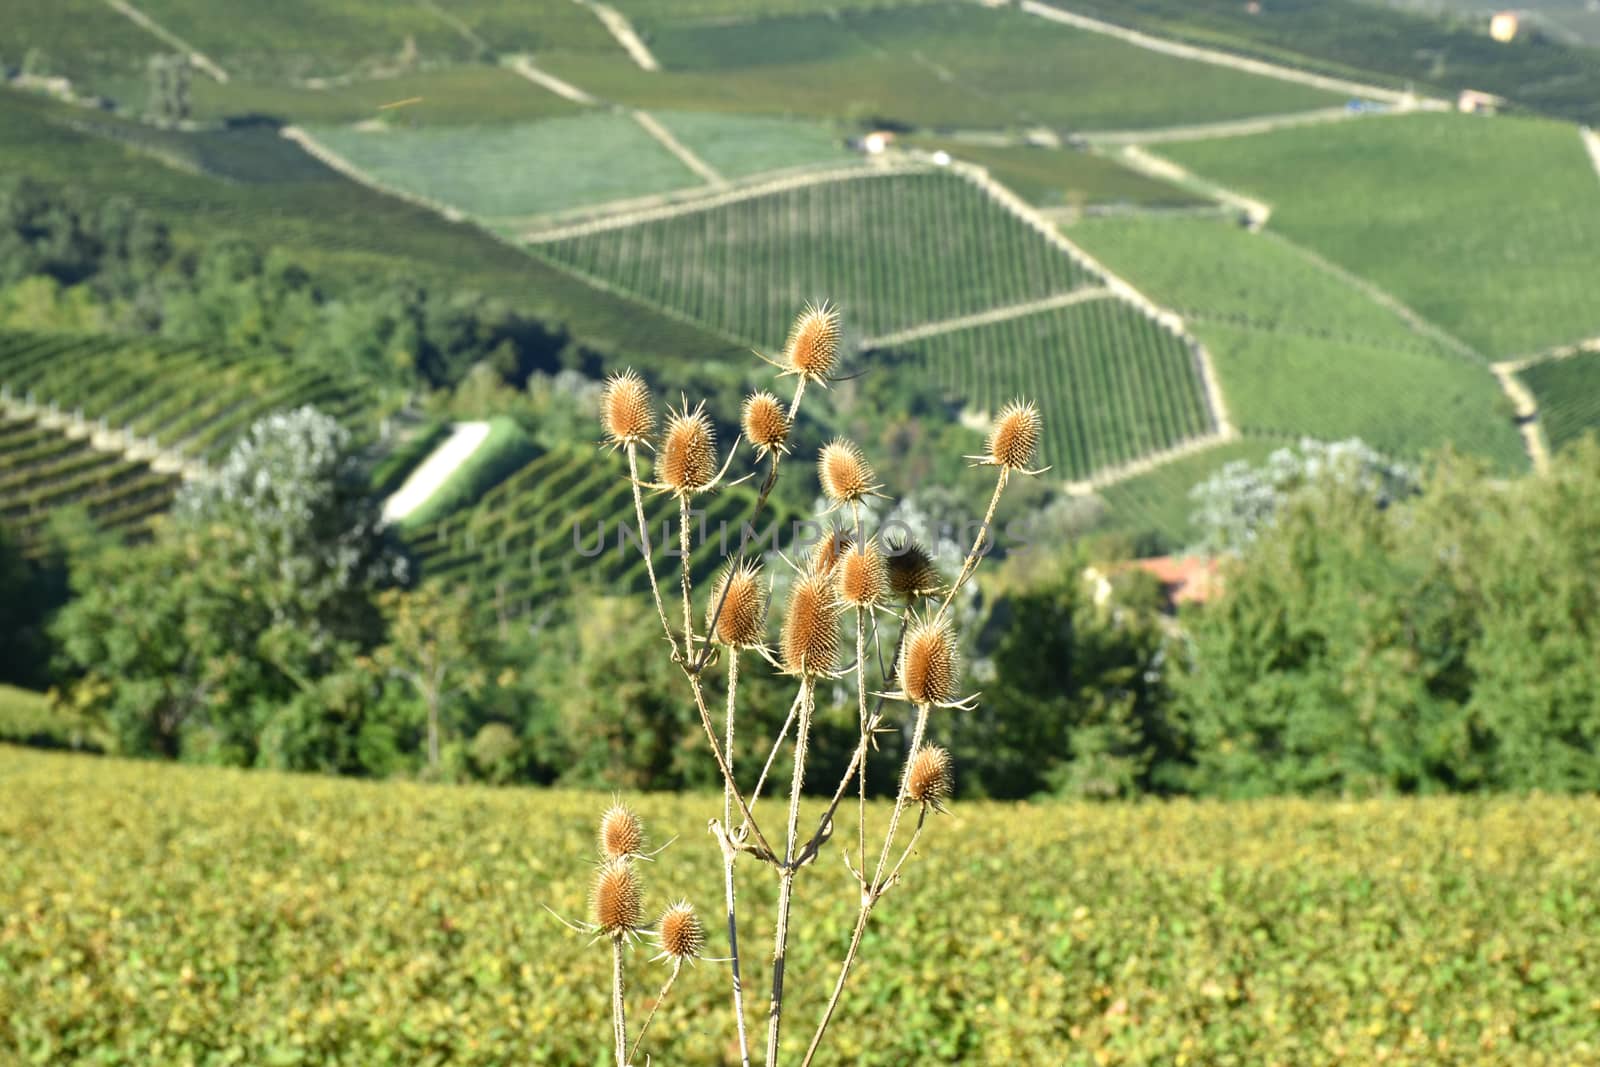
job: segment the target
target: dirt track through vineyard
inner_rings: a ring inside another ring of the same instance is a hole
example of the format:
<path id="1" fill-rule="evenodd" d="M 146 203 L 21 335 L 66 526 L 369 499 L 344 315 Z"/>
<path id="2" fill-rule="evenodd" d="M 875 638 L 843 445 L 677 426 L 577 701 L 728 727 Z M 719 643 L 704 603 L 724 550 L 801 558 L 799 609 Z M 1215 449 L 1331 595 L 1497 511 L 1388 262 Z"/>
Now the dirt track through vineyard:
<path id="1" fill-rule="evenodd" d="M 162 26 L 149 16 L 124 0 L 105 0 L 110 8 L 126 17 L 145 30 L 185 54 L 193 65 L 220 83 L 227 83 L 230 77 L 221 66 L 187 42 Z"/>

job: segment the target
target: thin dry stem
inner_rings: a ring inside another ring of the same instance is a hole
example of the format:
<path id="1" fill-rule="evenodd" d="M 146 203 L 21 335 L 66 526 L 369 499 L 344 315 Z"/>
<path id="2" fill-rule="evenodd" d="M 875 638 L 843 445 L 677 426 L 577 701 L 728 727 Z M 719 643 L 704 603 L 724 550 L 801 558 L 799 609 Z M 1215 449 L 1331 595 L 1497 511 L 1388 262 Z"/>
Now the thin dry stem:
<path id="1" fill-rule="evenodd" d="M 773 744 L 754 789 L 749 796 L 752 805 L 759 803 L 764 786 L 779 751 L 798 715 L 801 700 L 801 696 L 798 692 L 796 698 L 792 704 L 786 720 Z"/>
<path id="2" fill-rule="evenodd" d="M 766 1059 L 767 1067 L 775 1067 L 778 1061 L 790 912 L 796 868 L 795 863 L 800 802 L 811 722 L 814 706 L 815 678 L 806 677 L 801 680 L 801 701 L 796 737 L 784 862 L 780 870 L 780 887 L 774 945 L 774 959 Z"/>
<path id="3" fill-rule="evenodd" d="M 737 923 L 735 865 L 737 854 L 734 848 L 724 847 L 725 898 L 732 979 L 732 995 L 742 1067 L 749 1067 L 748 1035 L 745 1022 Z M 738 648 L 729 648 L 729 655 L 725 728 L 725 751 L 731 772 L 735 759 L 735 724 L 740 652 Z M 724 787 L 724 829 L 732 824 L 733 789 L 726 781 Z"/>
<path id="4" fill-rule="evenodd" d="M 637 444 L 630 442 L 626 447 L 629 469 L 629 473 L 642 553 L 644 557 L 646 572 L 654 603 L 668 643 L 675 644 L 666 615 L 653 562 L 653 557 L 650 547 L 650 536 L 643 509 L 641 487 L 637 466 Z"/>
<path id="5" fill-rule="evenodd" d="M 694 658 L 694 634 L 691 603 L 692 588 L 691 565 L 691 542 L 689 522 L 690 516 L 689 498 L 685 495 L 679 495 L 680 508 L 679 541 L 680 540 L 682 608 L 684 620 L 684 640 L 683 663 L 690 663 Z M 708 634 L 707 649 L 711 648 Z"/>
<path id="6" fill-rule="evenodd" d="M 658 1010 L 669 994 L 679 974 L 682 964 L 682 959 L 674 959 L 670 975 L 648 1013 L 635 1038 L 632 1055 L 636 1059 L 646 1033 Z"/>
<path id="7" fill-rule="evenodd" d="M 624 938 L 620 936 L 612 936 L 613 954 L 613 993 L 612 1002 L 616 1061 L 617 1067 L 627 1067 L 627 1039 L 624 1000 L 624 967 L 623 962 Z"/>
<path id="8" fill-rule="evenodd" d="M 983 555 L 983 547 L 987 538 L 1001 496 L 1007 484 L 1010 469 L 1002 467 L 999 472 L 995 489 L 992 495 L 983 521 L 972 548 L 965 559 L 960 573 L 957 579 L 951 586 L 935 617 L 940 618 L 945 615 L 958 592 L 975 570 Z"/>

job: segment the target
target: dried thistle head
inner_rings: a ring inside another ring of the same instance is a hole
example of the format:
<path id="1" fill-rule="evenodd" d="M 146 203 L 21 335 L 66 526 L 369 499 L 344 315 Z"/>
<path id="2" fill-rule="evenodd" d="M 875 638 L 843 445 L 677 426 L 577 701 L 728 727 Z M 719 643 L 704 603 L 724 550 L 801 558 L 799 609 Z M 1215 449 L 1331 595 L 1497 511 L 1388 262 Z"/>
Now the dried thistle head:
<path id="1" fill-rule="evenodd" d="M 770 392 L 758 391 L 746 397 L 742 408 L 741 425 L 744 435 L 754 446 L 760 458 L 774 452 L 786 451 L 786 444 L 791 428 L 789 415 L 781 401 Z"/>
<path id="2" fill-rule="evenodd" d="M 935 595 L 942 591 L 943 583 L 930 552 L 919 543 L 909 540 L 889 540 L 887 558 L 889 587 L 893 595 L 908 602 Z"/>
<path id="3" fill-rule="evenodd" d="M 636 867 L 630 859 L 623 857 L 607 861 L 597 869 L 591 895 L 592 919 L 600 934 L 616 937 L 631 935 L 639 929 L 643 922 L 642 886 Z"/>
<path id="4" fill-rule="evenodd" d="M 864 545 L 851 548 L 840 557 L 834 572 L 836 587 L 840 600 L 847 605 L 858 608 L 870 607 L 884 598 L 888 590 L 888 567 L 874 540 L 869 539 Z"/>
<path id="5" fill-rule="evenodd" d="M 921 705 L 949 706 L 955 701 L 959 682 L 959 654 L 953 629 L 947 620 L 941 616 L 930 619 L 916 620 L 908 630 L 903 647 L 900 666 L 901 690 L 911 702 Z"/>
<path id="6" fill-rule="evenodd" d="M 723 604 L 712 639 L 736 648 L 758 647 L 764 643 L 766 619 L 768 610 L 768 591 L 761 579 L 761 567 L 753 561 L 744 561 L 736 566 L 730 562 L 714 587 L 708 605 L 706 626 L 709 633 L 718 603 Z"/>
<path id="7" fill-rule="evenodd" d="M 853 442 L 840 438 L 831 442 L 822 449 L 818 461 L 819 479 L 824 495 L 835 505 L 858 502 L 881 487 L 875 480 L 875 473 L 860 450 Z"/>
<path id="8" fill-rule="evenodd" d="M 784 356 L 785 373 L 796 374 L 804 379 L 823 383 L 828 379 L 836 365 L 840 338 L 840 316 L 837 308 L 825 302 L 819 306 L 808 304 L 794 322 L 787 341 Z"/>
<path id="9" fill-rule="evenodd" d="M 689 960 L 699 956 L 705 945 L 705 930 L 693 906 L 682 900 L 667 908 L 661 917 L 657 927 L 659 943 L 664 956 L 679 960 Z"/>
<path id="10" fill-rule="evenodd" d="M 598 846 L 601 857 L 608 861 L 642 854 L 644 845 L 644 833 L 642 823 L 637 814 L 620 802 L 615 802 L 601 816 L 598 833 Z"/>
<path id="11" fill-rule="evenodd" d="M 785 670 L 791 674 L 812 677 L 831 673 L 838 666 L 839 648 L 838 626 L 840 609 L 831 575 L 825 573 L 804 575 L 796 579 L 791 587 L 781 634 L 781 650 Z"/>
<path id="12" fill-rule="evenodd" d="M 829 533 L 813 547 L 807 561 L 807 572 L 813 574 L 832 574 L 841 558 L 854 544 L 854 534 L 834 526 Z"/>
<path id="13" fill-rule="evenodd" d="M 646 441 L 655 428 L 655 416 L 648 386 L 636 372 L 630 369 L 606 379 L 602 393 L 601 404 L 602 422 L 607 441 L 613 447 L 639 444 Z"/>
<path id="14" fill-rule="evenodd" d="M 1041 417 L 1034 403 L 1017 400 L 1009 403 L 1001 410 L 987 439 L 985 463 L 1012 470 L 1025 471 L 1034 461 L 1042 427 Z"/>
<path id="15" fill-rule="evenodd" d="M 658 450 L 657 477 L 662 486 L 679 495 L 689 495 L 706 489 L 715 481 L 718 471 L 716 452 L 715 429 L 705 412 L 703 403 L 690 412 L 686 407 L 672 415 Z"/>
<path id="16" fill-rule="evenodd" d="M 906 766 L 905 776 L 906 795 L 912 801 L 932 807 L 937 810 L 943 810 L 942 803 L 953 790 L 953 776 L 951 759 L 948 750 L 935 745 L 926 745 L 918 749 Z"/>

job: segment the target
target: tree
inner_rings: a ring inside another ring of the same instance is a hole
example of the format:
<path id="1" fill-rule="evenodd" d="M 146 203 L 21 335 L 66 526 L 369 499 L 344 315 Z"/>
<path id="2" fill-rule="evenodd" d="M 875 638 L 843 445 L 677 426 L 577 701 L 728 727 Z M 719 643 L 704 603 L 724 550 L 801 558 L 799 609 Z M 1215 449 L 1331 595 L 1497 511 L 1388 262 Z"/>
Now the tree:
<path id="1" fill-rule="evenodd" d="M 453 714 L 457 697 L 476 695 L 486 687 L 491 649 L 472 615 L 465 589 L 450 595 L 431 585 L 412 591 L 388 590 L 377 599 L 387 624 L 389 640 L 372 655 L 380 670 L 407 683 L 422 702 L 426 713 L 427 763 L 435 776 L 440 770 L 440 742 L 443 729 L 460 727 L 458 717 Z"/>

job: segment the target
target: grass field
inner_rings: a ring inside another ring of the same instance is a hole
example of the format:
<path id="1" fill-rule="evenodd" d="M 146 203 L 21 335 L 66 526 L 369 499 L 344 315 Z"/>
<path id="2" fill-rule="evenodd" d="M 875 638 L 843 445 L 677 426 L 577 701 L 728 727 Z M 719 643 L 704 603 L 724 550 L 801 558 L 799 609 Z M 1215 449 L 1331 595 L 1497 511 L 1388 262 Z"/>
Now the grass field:
<path id="1" fill-rule="evenodd" d="M 0 11 L 0 42 L 4 42 L 0 55 L 7 65 L 20 66 L 27 53 L 36 48 L 44 57 L 46 73 L 70 77 L 82 89 L 99 92 L 106 82 L 142 75 L 149 56 L 168 49 L 165 45 L 129 20 L 113 16 L 102 0 L 9 0 Z"/>
<path id="2" fill-rule="evenodd" d="M 511 225 L 534 216 L 615 200 L 662 193 L 702 184 L 702 180 L 628 115 L 596 113 L 519 125 L 405 129 L 368 132 L 347 127 L 316 127 L 310 131 L 323 143 L 388 186 L 424 196 L 486 220 Z"/>
<path id="3" fill-rule="evenodd" d="M 1600 432 L 1600 353 L 1580 353 L 1568 358 L 1556 359 L 1532 365 L 1518 372 L 1518 376 L 1535 396 L 1538 407 L 1540 424 L 1552 449 L 1558 449 L 1589 432 Z"/>
<path id="4" fill-rule="evenodd" d="M 1017 395 L 1032 398 L 1041 406 L 1045 430 L 1040 446 L 1040 464 L 1053 466 L 1053 476 L 1075 479 L 1178 443 L 1214 429 L 1188 345 L 1128 304 L 1107 298 L 988 325 L 939 335 L 894 350 L 892 357 L 924 370 L 933 380 L 972 407 L 992 414 Z"/>
<path id="5" fill-rule="evenodd" d="M 1164 153 L 1203 175 L 1274 204 L 1271 227 L 1388 290 L 1419 313 L 1494 358 L 1521 355 L 1600 333 L 1600 305 L 1593 299 L 1594 279 L 1600 278 L 1600 183 L 1573 126 L 1542 120 L 1426 115 L 1288 130 L 1250 137 L 1164 146 Z"/>
<path id="6" fill-rule="evenodd" d="M 434 213 L 370 191 L 311 160 L 292 143 L 270 136 L 259 142 L 263 172 L 273 180 L 221 180 L 131 148 L 130 141 L 150 128 L 0 89 L 0 169 L 66 185 L 100 196 L 123 196 L 160 214 L 183 240 L 210 240 L 233 233 L 263 247 L 277 248 L 308 268 L 335 277 L 399 276 L 440 283 L 451 290 L 472 289 L 506 299 L 512 307 L 563 323 L 584 343 L 629 359 L 666 365 L 679 360 L 712 358 L 729 351 L 725 340 L 592 287 L 568 273 L 490 237 L 474 226 L 447 222 Z"/>
<path id="7" fill-rule="evenodd" d="M 671 308 L 761 346 L 779 346 L 798 306 L 827 298 L 843 306 L 847 327 L 870 337 L 920 324 L 1065 292 L 1094 279 L 1027 225 L 959 176 L 932 172 L 873 176 L 805 186 L 709 209 L 539 245 L 540 252 L 660 306 Z"/>
<path id="8" fill-rule="evenodd" d="M 1583 1064 L 1597 1056 L 1600 968 L 1589 934 L 1600 921 L 1600 855 L 1591 829 L 1600 815 L 1595 798 L 1529 797 L 1074 806 L 954 803 L 952 817 L 936 819 L 902 885 L 880 908 L 827 1048 L 834 1061 L 883 1066 L 916 1062 L 1102 1064 L 1181 1063 Z M 381 784 L 151 764 L 0 748 L 0 899 L 0 1042 L 27 1058 L 74 1062 L 436 1062 L 591 1067 L 607 1044 L 609 956 L 542 910 L 582 916 L 592 862 L 594 821 L 610 795 Z M 854 890 L 832 847 L 800 876 L 788 969 L 787 1055 L 798 1058 L 820 1009 L 853 914 Z M 720 950 L 721 861 L 701 830 L 718 797 L 637 797 L 652 839 L 684 835 L 644 872 L 648 912 L 686 894 L 706 915 L 712 955 Z M 687 968 L 647 1042 L 655 1063 L 728 1063 L 726 971 L 716 963 Z M 770 938 L 772 880 L 747 878 L 740 896 L 746 945 Z M 632 1019 L 666 974 L 641 950 L 630 957 Z M 760 946 L 745 957 L 753 1031 L 759 1033 L 767 966 Z"/>
<path id="9" fill-rule="evenodd" d="M 1484 456 L 1503 472 L 1526 470 L 1527 460 L 1507 402 L 1490 372 L 1457 356 L 1316 337 L 1295 337 L 1219 323 L 1201 323 L 1193 328 L 1212 353 L 1232 417 L 1241 430 L 1291 437 L 1305 435 L 1329 441 L 1356 436 L 1381 452 L 1409 459 L 1449 442 L 1465 452 Z"/>
<path id="10" fill-rule="evenodd" d="M 906 138 L 904 144 L 931 151 L 944 150 L 955 158 L 984 167 L 991 175 L 1028 201 L 1042 207 L 1124 204 L 1146 207 L 1193 207 L 1211 203 L 1178 187 L 1140 174 L 1107 158 L 1082 151 L 1022 145 L 992 145 L 921 135 Z"/>
<path id="11" fill-rule="evenodd" d="M 845 147 L 846 134 L 824 123 L 782 120 L 764 117 L 669 111 L 653 114 L 682 144 L 725 177 L 738 178 L 766 171 L 830 162 L 840 163 L 859 158 Z"/>
<path id="12" fill-rule="evenodd" d="M 191 91 L 195 116 L 202 121 L 263 114 L 299 124 L 342 124 L 382 117 L 394 127 L 465 123 L 522 122 L 581 113 L 583 107 L 538 87 L 506 68 L 483 65 L 459 65 L 394 77 L 369 79 L 318 89 L 275 83 L 232 81 L 223 85 L 203 78 L 193 83 Z M 400 108 L 380 112 L 380 106 L 408 100 L 418 101 Z"/>
<path id="13" fill-rule="evenodd" d="M 1102 263 L 1160 303 L 1196 320 L 1393 346 L 1437 348 L 1437 343 L 1414 330 L 1405 320 L 1341 278 L 1308 259 L 1296 247 L 1269 234 L 1251 233 L 1227 218 L 1132 218 L 1088 219 L 1072 226 L 1067 235 Z"/>
<path id="14" fill-rule="evenodd" d="M 893 119 L 919 126 L 989 128 L 999 125 L 1046 124 L 1079 130 L 1164 126 L 1328 106 L 1342 100 L 1318 90 L 1161 55 L 1034 18 L 1013 9 L 985 9 L 965 4 L 934 4 L 748 20 L 655 23 L 649 43 L 666 71 L 646 73 L 623 57 L 541 55 L 540 65 L 602 97 L 644 107 L 802 115 L 858 120 Z"/>
<path id="15" fill-rule="evenodd" d="M 1168 547 L 1177 550 L 1191 545 L 1197 535 L 1191 520 L 1193 507 L 1189 492 L 1228 463 L 1241 460 L 1255 464 L 1291 442 L 1261 437 L 1244 437 L 1173 461 L 1098 491 L 1108 510 L 1104 528 L 1136 537 L 1152 533 L 1159 535 Z"/>

